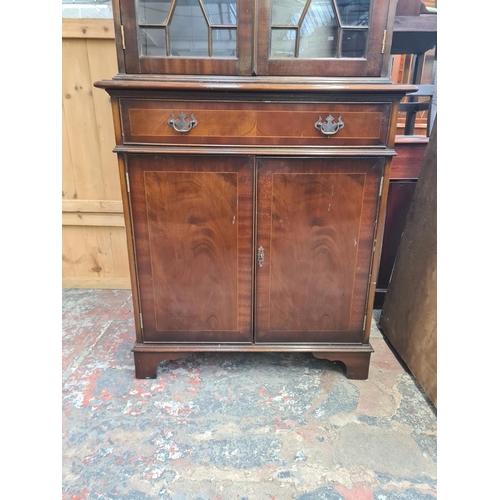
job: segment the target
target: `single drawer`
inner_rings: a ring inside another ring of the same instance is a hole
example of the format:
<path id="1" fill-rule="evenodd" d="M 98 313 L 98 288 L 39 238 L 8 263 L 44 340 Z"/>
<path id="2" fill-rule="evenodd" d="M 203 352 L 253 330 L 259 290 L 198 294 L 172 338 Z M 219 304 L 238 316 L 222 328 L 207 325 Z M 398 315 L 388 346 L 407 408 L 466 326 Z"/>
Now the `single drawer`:
<path id="1" fill-rule="evenodd" d="M 262 145 L 277 146 L 281 145 L 356 146 L 382 146 L 386 144 L 389 130 L 390 103 L 305 103 L 256 101 L 252 102 L 174 101 L 158 99 L 134 99 L 122 98 L 120 102 L 124 143 L 243 145 Z"/>

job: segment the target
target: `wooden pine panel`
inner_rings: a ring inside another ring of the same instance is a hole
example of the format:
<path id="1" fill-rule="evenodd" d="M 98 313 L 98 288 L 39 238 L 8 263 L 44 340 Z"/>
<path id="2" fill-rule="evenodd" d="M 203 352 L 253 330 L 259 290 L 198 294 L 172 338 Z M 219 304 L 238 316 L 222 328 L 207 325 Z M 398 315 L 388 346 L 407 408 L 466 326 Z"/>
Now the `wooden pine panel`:
<path id="1" fill-rule="evenodd" d="M 72 161 L 70 147 L 69 139 L 64 109 L 62 111 L 62 195 L 63 199 L 71 199 L 76 198 L 76 187 Z"/>
<path id="2" fill-rule="evenodd" d="M 63 288 L 76 288 L 87 289 L 91 288 L 102 289 L 131 289 L 131 282 L 129 278 L 96 278 L 98 279 L 90 278 L 77 278 L 70 277 L 62 279 Z"/>
<path id="3" fill-rule="evenodd" d="M 109 97 L 104 90 L 94 88 L 93 83 L 98 80 L 112 78 L 117 72 L 114 33 L 111 20 L 64 20 L 63 25 L 62 53 L 63 57 L 62 106 L 62 189 L 63 193 L 62 220 L 62 287 L 91 288 L 130 288 L 130 279 L 119 175 L 116 156 L 112 151 L 115 144 L 112 114 Z"/>
<path id="4" fill-rule="evenodd" d="M 62 275 L 63 279 L 68 278 L 76 278 L 93 276 L 88 263 L 89 257 L 86 251 L 86 247 L 84 237 L 84 232 L 85 228 L 81 228 L 72 226 L 67 226 L 62 228 Z"/>
<path id="5" fill-rule="evenodd" d="M 117 238 L 125 240 L 125 227 L 89 226 L 77 226 L 69 225 L 62 228 L 63 256 L 63 278 L 69 277 L 76 278 L 128 278 L 128 271 L 125 275 L 123 264 L 127 254 L 125 245 L 116 245 Z M 115 270 L 115 261 L 119 262 L 118 268 L 122 274 L 117 276 Z"/>
<path id="6" fill-rule="evenodd" d="M 102 89 L 93 88 L 93 107 L 101 165 L 105 199 L 120 199 L 121 195 L 116 156 L 113 152 L 115 141 L 112 112 L 109 95 Z M 114 45 L 107 40 L 86 40 L 90 77 L 92 82 L 105 79 L 111 79 L 118 71 L 116 60 L 116 53 Z"/>
<path id="7" fill-rule="evenodd" d="M 109 235 L 110 228 L 106 227 L 99 227 L 91 226 L 85 228 L 84 237 L 86 252 L 89 257 L 88 264 L 91 272 L 97 276 L 103 278 L 114 278 L 114 270 L 113 253 L 111 243 L 111 239 Z"/>
<path id="8" fill-rule="evenodd" d="M 130 270 L 127 249 L 125 227 L 114 227 L 109 230 L 111 248 L 113 255 L 113 261 L 114 277 L 109 279 L 121 279 L 126 280 L 129 284 L 127 288 L 130 288 Z"/>
<path id="9" fill-rule="evenodd" d="M 114 213 L 123 214 L 123 204 L 121 200 L 62 200 L 62 212 L 73 212 L 102 213 Z"/>
<path id="10" fill-rule="evenodd" d="M 124 217 L 123 214 L 109 213 L 100 214 L 98 213 L 79 213 L 81 212 L 67 213 L 62 213 L 62 226 L 96 226 L 103 227 L 101 226 L 114 227 L 125 227 Z"/>
<path id="11" fill-rule="evenodd" d="M 74 176 L 75 178 L 77 198 L 92 199 L 105 199 L 105 192 L 99 150 L 97 140 L 97 129 L 94 112 L 92 83 L 89 70 L 88 55 L 85 41 L 65 39 L 63 43 L 62 52 L 63 56 L 62 87 L 63 108 L 65 115 Z"/>
<path id="12" fill-rule="evenodd" d="M 112 19 L 63 19 L 62 24 L 62 38 L 83 38 L 114 39 L 115 35 L 114 30 L 114 24 Z"/>

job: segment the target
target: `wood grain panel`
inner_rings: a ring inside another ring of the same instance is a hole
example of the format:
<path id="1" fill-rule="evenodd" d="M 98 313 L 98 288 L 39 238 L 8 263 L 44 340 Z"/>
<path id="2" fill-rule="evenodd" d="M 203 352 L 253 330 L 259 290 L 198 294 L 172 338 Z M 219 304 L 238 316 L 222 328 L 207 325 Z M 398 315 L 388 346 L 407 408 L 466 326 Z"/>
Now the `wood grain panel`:
<path id="1" fill-rule="evenodd" d="M 92 83 L 89 71 L 88 56 L 85 40 L 73 39 L 64 39 L 62 44 L 63 70 L 62 95 L 63 107 L 66 121 L 71 158 L 76 187 L 76 198 L 93 199 L 105 199 L 105 191 L 102 174 L 100 153 L 96 143 L 97 132 L 92 92 Z"/>
<path id="2" fill-rule="evenodd" d="M 72 226 L 97 226 L 120 227 L 124 227 L 125 225 L 123 214 L 109 213 L 110 214 L 100 213 L 73 213 L 67 212 L 62 214 L 62 225 L 65 226 L 71 225 Z"/>
<path id="3" fill-rule="evenodd" d="M 101 161 L 101 167 L 104 190 L 106 199 L 120 199 L 121 196 L 116 155 L 112 152 L 115 142 L 112 112 L 110 104 L 110 99 L 106 92 L 99 89 L 93 89 L 92 93 L 93 101 L 94 118 L 96 126 L 96 140 Z M 89 71 L 90 77 L 92 82 L 112 77 L 118 72 L 114 44 L 107 40 L 87 40 L 87 48 Z"/>
<path id="4" fill-rule="evenodd" d="M 182 101 L 121 99 L 124 135 L 124 143 L 213 144 L 235 144 L 326 145 L 368 145 L 379 146 L 385 144 L 387 139 L 390 104 L 345 103 L 313 103 L 309 104 L 268 102 L 190 102 Z M 192 114 L 199 123 L 186 134 L 180 134 L 166 124 L 172 114 L 175 118 L 181 113 L 185 113 L 189 118 Z M 331 114 L 336 119 L 341 117 L 345 127 L 332 136 L 327 137 L 314 127 L 320 116 L 325 123 L 326 117 Z"/>
<path id="5" fill-rule="evenodd" d="M 62 108 L 62 182 L 62 194 L 63 200 L 76 198 L 76 186 L 72 163 L 70 143 L 69 142 L 69 132 L 67 126 L 64 110 Z"/>
<path id="6" fill-rule="evenodd" d="M 398 155 L 393 159 L 391 167 L 391 179 L 396 179 L 401 180 L 405 179 L 414 180 L 418 179 L 419 174 L 422 164 L 423 159 L 428 142 L 428 137 L 413 137 L 407 137 L 405 141 L 403 138 L 396 138 L 395 148 Z"/>
<path id="7" fill-rule="evenodd" d="M 116 228 L 109 228 L 110 244 L 113 255 L 113 271 L 109 279 L 124 280 L 129 284 L 128 288 L 130 288 L 130 284 L 131 280 L 129 266 L 129 258 L 127 250 L 126 237 L 125 228 Z"/>
<path id="8" fill-rule="evenodd" d="M 82 228 L 71 226 L 62 227 L 62 278 L 89 277 L 92 273 L 88 271 L 94 266 L 89 266 L 89 260 L 87 252 Z"/>
<path id="9" fill-rule="evenodd" d="M 237 330 L 237 211 L 237 173 L 177 172 L 144 172 L 148 223 L 151 246 L 152 272 L 156 318 L 156 330 Z"/>
<path id="10" fill-rule="evenodd" d="M 130 280 L 120 185 L 116 155 L 112 152 L 115 142 L 109 95 L 101 89 L 93 89 L 93 81 L 114 76 L 117 70 L 111 20 L 75 20 L 75 22 L 63 23 L 62 58 L 62 130 L 63 134 L 62 181 L 63 212 L 62 221 L 62 271 L 63 287 L 82 287 L 103 288 L 130 286 Z"/>
<path id="11" fill-rule="evenodd" d="M 62 282 L 63 288 L 99 289 L 131 289 L 131 280 L 128 278 L 98 278 L 68 277 L 63 279 Z"/>
<path id="12" fill-rule="evenodd" d="M 91 278 L 95 282 L 99 279 L 130 279 L 127 266 L 123 267 L 123 262 L 127 260 L 125 240 L 125 228 L 119 227 L 65 225 L 62 229 L 62 279 L 69 278 Z M 115 266 L 115 260 L 120 264 Z"/>
<path id="13" fill-rule="evenodd" d="M 357 252 L 352 251 L 357 245 L 365 179 L 365 174 L 294 174 L 273 174 L 272 185 L 273 194 L 270 251 L 271 268 L 270 277 L 270 318 L 269 325 L 271 330 L 332 330 L 349 329 L 350 312 Z M 300 310 L 295 305 L 300 303 Z M 346 221 L 355 222 L 349 225 Z M 296 263 L 291 267 L 290 262 Z"/>
<path id="14" fill-rule="evenodd" d="M 113 23 L 113 19 L 77 19 L 67 18 L 62 20 L 62 38 L 82 38 L 86 39 L 90 38 L 99 39 L 114 39 L 115 36 Z"/>
<path id="15" fill-rule="evenodd" d="M 252 269 L 251 265 L 252 221 L 253 162 L 249 157 L 231 158 L 214 157 L 164 156 L 148 157 L 130 156 L 128 160 L 137 258 L 145 341 L 200 341 L 217 342 L 224 341 L 251 342 Z"/>
<path id="16" fill-rule="evenodd" d="M 70 212 L 77 213 L 75 212 L 92 213 L 110 213 L 123 214 L 123 204 L 121 200 L 62 200 L 62 212 Z"/>
<path id="17" fill-rule="evenodd" d="M 282 341 L 309 342 L 361 341 L 367 287 L 372 251 L 372 241 L 378 202 L 379 185 L 384 162 L 379 159 L 261 159 L 258 163 L 258 213 L 256 245 L 264 248 L 265 258 L 263 267 L 257 267 L 257 297 L 256 304 L 257 342 L 278 342 Z"/>

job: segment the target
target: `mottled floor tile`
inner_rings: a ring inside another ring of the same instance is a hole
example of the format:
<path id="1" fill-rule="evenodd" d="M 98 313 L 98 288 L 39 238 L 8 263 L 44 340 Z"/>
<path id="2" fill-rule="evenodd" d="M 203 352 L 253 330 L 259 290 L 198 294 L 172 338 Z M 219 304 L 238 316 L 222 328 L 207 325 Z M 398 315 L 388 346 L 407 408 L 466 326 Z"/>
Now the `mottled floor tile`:
<path id="1" fill-rule="evenodd" d="M 367 500 L 432 499 L 436 497 L 436 415 L 432 406 L 392 353 L 374 323 L 372 327 L 375 351 L 368 381 L 347 380 L 339 366 L 308 354 L 284 353 L 200 353 L 184 359 L 160 363 L 156 380 L 137 380 L 131 350 L 135 338 L 130 290 L 63 290 L 63 433 L 62 500 L 151 500 L 265 500 L 326 500 L 330 499 Z"/>

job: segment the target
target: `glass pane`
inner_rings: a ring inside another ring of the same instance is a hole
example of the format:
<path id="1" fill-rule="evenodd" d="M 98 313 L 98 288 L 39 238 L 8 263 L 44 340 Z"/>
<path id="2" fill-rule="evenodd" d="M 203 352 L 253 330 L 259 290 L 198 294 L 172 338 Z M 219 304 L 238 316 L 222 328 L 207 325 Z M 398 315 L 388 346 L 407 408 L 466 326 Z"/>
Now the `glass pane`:
<path id="1" fill-rule="evenodd" d="M 178 0 L 175 6 L 169 30 L 170 52 L 172 56 L 189 57 L 208 57 L 208 27 L 201 8 L 197 0 Z"/>
<path id="2" fill-rule="evenodd" d="M 339 33 L 338 21 L 335 17 L 334 11 L 330 0 L 313 0 L 310 5 L 300 29 L 300 38 L 299 53 L 298 57 L 303 58 L 331 58 L 337 56 L 337 44 Z"/>
<path id="3" fill-rule="evenodd" d="M 98 3 L 87 0 L 62 0 L 62 18 L 104 18 L 109 19 L 113 18 L 111 4 L 111 0 L 102 0 Z"/>
<path id="4" fill-rule="evenodd" d="M 292 25 L 296 26 L 299 20 L 305 4 L 305 2 L 291 2 L 288 0 L 273 0 L 272 5 L 272 15 L 271 19 L 272 25 L 278 26 L 279 25 Z"/>
<path id="5" fill-rule="evenodd" d="M 237 5 L 235 0 L 203 0 L 203 3 L 207 12 L 210 24 L 221 24 L 236 25 L 237 15 Z"/>
<path id="6" fill-rule="evenodd" d="M 161 28 L 140 28 L 140 41 L 141 55 L 146 56 L 166 56 L 166 44 L 165 29 Z"/>
<path id="7" fill-rule="evenodd" d="M 342 57 L 346 57 L 359 58 L 365 56 L 365 52 L 367 37 L 367 30 L 346 30 L 343 32 L 342 43 Z"/>
<path id="8" fill-rule="evenodd" d="M 165 24 L 171 4 L 171 0 L 137 0 L 137 14 L 139 23 L 160 24 Z"/>
<path id="9" fill-rule="evenodd" d="M 289 58 L 295 56 L 295 48 L 296 30 L 289 30 L 273 29 L 271 33 L 271 58 Z"/>
<path id="10" fill-rule="evenodd" d="M 225 30 L 214 29 L 212 32 L 212 39 L 213 57 L 236 57 L 236 29 L 229 29 Z"/>
<path id="11" fill-rule="evenodd" d="M 370 5 L 370 0 L 336 0 L 342 25 L 345 26 L 368 26 L 368 21 Z"/>

